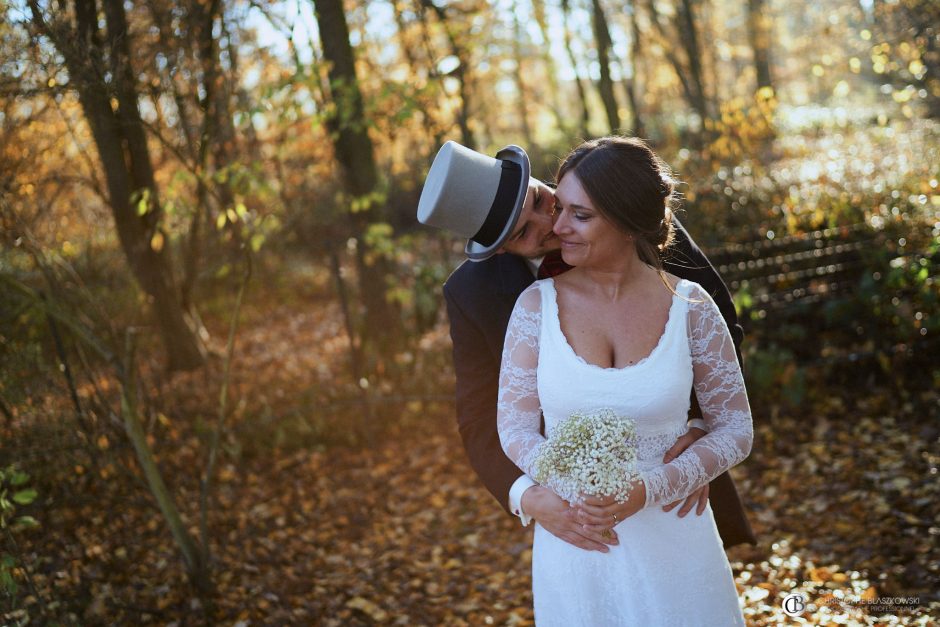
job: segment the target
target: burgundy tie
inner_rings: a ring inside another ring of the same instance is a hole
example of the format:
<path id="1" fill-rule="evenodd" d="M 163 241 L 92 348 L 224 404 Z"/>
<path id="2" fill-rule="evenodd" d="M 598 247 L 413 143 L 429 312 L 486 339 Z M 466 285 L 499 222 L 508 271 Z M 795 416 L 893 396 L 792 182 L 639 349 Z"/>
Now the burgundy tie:
<path id="1" fill-rule="evenodd" d="M 537 274 L 537 279 L 542 279 L 556 276 L 563 273 L 573 267 L 563 261 L 560 251 L 552 251 L 547 254 L 540 265 Z"/>

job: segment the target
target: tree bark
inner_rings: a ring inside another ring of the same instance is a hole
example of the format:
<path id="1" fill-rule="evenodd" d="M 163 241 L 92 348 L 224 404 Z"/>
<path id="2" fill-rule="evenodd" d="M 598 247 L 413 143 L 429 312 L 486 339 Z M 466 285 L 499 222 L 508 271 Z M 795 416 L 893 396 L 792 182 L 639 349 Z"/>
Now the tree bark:
<path id="1" fill-rule="evenodd" d="M 592 20 L 597 50 L 599 69 L 599 80 L 597 84 L 598 91 L 604 107 L 610 132 L 615 135 L 621 128 L 618 107 L 614 93 L 610 70 L 610 53 L 612 42 L 606 17 L 600 0 L 592 0 Z"/>
<path id="2" fill-rule="evenodd" d="M 458 66 L 451 73 L 458 81 L 460 106 L 457 112 L 457 122 L 461 132 L 461 140 L 464 145 L 472 149 L 476 149 L 476 140 L 469 124 L 471 103 L 469 79 L 470 59 L 468 50 L 458 42 L 445 9 L 436 5 L 432 0 L 418 0 L 423 16 L 427 9 L 434 13 L 443 28 L 449 43 L 452 55 L 458 59 Z"/>
<path id="3" fill-rule="evenodd" d="M 518 93 L 518 105 L 523 137 L 526 143 L 527 150 L 533 150 L 536 148 L 529 122 L 527 110 L 527 105 L 530 99 L 523 77 L 522 64 L 523 60 L 522 47 L 521 43 L 522 39 L 522 28 L 516 10 L 513 11 L 514 21 L 514 26 L 513 49 L 515 65 L 514 72 L 514 78 Z"/>
<path id="4" fill-rule="evenodd" d="M 60 16 L 53 22 L 47 21 L 36 0 L 29 0 L 33 21 L 51 40 L 64 58 L 94 139 L 105 174 L 110 204 L 121 246 L 137 281 L 150 298 L 171 369 L 194 369 L 204 362 L 203 348 L 181 305 L 165 245 L 167 237 L 160 229 L 161 209 L 138 103 L 125 13 L 121 0 L 104 0 L 103 5 L 107 28 L 103 39 L 98 27 L 96 0 L 75 0 L 75 26 L 67 24 Z"/>
<path id="5" fill-rule="evenodd" d="M 205 559 L 206 553 L 189 532 L 181 516 L 172 493 L 167 486 L 158 467 L 141 420 L 138 403 L 137 386 L 133 356 L 134 352 L 134 341 L 129 331 L 120 389 L 121 413 L 128 438 L 134 447 L 137 459 L 152 494 L 183 556 L 185 566 L 191 582 L 204 598 L 213 594 L 213 585 L 210 569 Z"/>
<path id="6" fill-rule="evenodd" d="M 673 38 L 666 30 L 662 17 L 657 9 L 655 0 L 646 0 L 646 8 L 650 15 L 650 21 L 664 43 L 663 48 L 665 56 L 672 66 L 679 82 L 684 96 L 690 108 L 697 113 L 703 123 L 710 117 L 701 82 L 701 68 L 696 55 L 696 64 L 699 73 L 697 80 L 693 70 L 676 55 L 669 43 Z M 688 20 L 681 16 L 681 7 L 676 18 L 678 33 L 678 37 L 683 38 L 683 31 L 686 27 L 680 27 L 681 23 Z M 697 40 L 693 44 L 684 40 L 683 45 L 688 57 L 689 51 L 698 48 Z M 692 24 L 694 33 L 694 20 Z"/>
<path id="7" fill-rule="evenodd" d="M 587 102 L 587 94 L 578 70 L 577 60 L 574 54 L 571 44 L 571 33 L 569 25 L 570 0 L 561 0 L 561 5 L 564 21 L 564 42 L 574 74 L 581 114 L 580 121 L 581 138 L 586 140 L 590 137 L 589 128 L 589 110 Z"/>
<path id="8" fill-rule="evenodd" d="M 641 110 L 641 103 L 637 96 L 638 66 L 641 55 L 641 41 L 637 16 L 638 8 L 632 2 L 629 9 L 631 39 L 629 57 L 629 61 L 632 71 L 632 78 L 624 79 L 625 87 L 633 118 L 633 124 L 632 133 L 638 137 L 645 137 L 645 127 Z"/>
<path id="9" fill-rule="evenodd" d="M 704 86 L 703 70 L 701 62 L 702 56 L 694 10 L 694 0 L 681 0 L 677 8 L 677 24 L 681 41 L 687 57 L 689 76 L 693 101 L 693 107 L 700 116 L 703 122 L 711 118 L 708 100 Z"/>
<path id="10" fill-rule="evenodd" d="M 550 52 L 550 43 L 552 38 L 550 34 L 546 17 L 544 0 L 532 0 L 533 13 L 540 30 L 544 44 L 541 48 L 541 57 L 546 69 L 546 80 L 548 92 L 548 96 L 551 100 L 549 107 L 555 119 L 559 129 L 566 137 L 569 133 L 569 126 L 562 114 L 562 109 L 559 98 L 560 91 L 557 76 L 557 65 L 554 58 Z"/>
<path id="11" fill-rule="evenodd" d="M 353 50 L 349 40 L 349 31 L 341 0 L 314 0 L 324 59 L 329 65 L 329 75 L 336 114 L 327 119 L 327 124 L 333 135 L 336 154 L 343 171 L 346 188 L 352 196 L 366 201 L 365 209 L 348 212 L 351 227 L 360 239 L 356 251 L 356 259 L 361 298 L 365 307 L 365 327 L 360 335 L 366 347 L 374 346 L 378 351 L 377 357 L 390 355 L 400 340 L 400 321 L 386 299 L 386 277 L 390 274 L 387 261 L 378 253 L 370 262 L 366 243 L 361 237 L 370 225 L 381 216 L 373 196 L 379 182 L 372 141 L 368 135 L 362 95 L 356 76 Z"/>
<path id="12" fill-rule="evenodd" d="M 748 0 L 747 6 L 749 42 L 753 52 L 753 59 L 758 89 L 766 87 L 773 88 L 770 66 L 770 46 L 771 42 L 770 21 L 765 12 L 765 0 Z"/>

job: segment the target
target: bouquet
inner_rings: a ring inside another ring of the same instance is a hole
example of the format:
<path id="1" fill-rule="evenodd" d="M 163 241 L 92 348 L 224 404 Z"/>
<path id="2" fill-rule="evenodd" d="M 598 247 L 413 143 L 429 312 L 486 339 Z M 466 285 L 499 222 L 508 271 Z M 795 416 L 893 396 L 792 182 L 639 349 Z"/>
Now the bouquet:
<path id="1" fill-rule="evenodd" d="M 602 409 L 592 413 L 575 413 L 550 430 L 548 439 L 537 452 L 534 463 L 536 481 L 549 486 L 560 496 L 571 502 L 578 502 L 583 494 L 598 496 L 613 496 L 617 501 L 622 503 L 628 500 L 633 481 L 640 477 L 636 469 L 636 433 L 634 420 L 616 415 L 611 409 Z"/>

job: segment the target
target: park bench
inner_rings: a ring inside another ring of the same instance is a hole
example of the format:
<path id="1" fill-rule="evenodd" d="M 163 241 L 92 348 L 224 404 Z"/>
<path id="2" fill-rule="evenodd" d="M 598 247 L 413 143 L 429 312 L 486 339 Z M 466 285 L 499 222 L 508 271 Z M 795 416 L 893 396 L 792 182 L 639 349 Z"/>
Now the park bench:
<path id="1" fill-rule="evenodd" d="M 740 243 L 731 243 L 705 252 L 734 295 L 741 323 L 749 340 L 766 347 L 776 346 L 803 364 L 869 364 L 885 369 L 888 357 L 928 364 L 937 350 L 937 337 L 897 335 L 879 325 L 884 324 L 884 299 L 895 300 L 906 295 L 901 292 L 888 293 L 882 283 L 895 260 L 916 255 L 916 251 L 903 252 L 903 241 L 888 231 L 863 223 L 820 230 L 798 235 Z M 882 302 L 881 322 L 872 319 L 875 293 Z"/>
<path id="2" fill-rule="evenodd" d="M 742 243 L 729 244 L 708 252 L 709 258 L 728 286 L 735 299 L 743 318 L 762 319 L 770 315 L 779 320 L 789 318 L 800 313 L 811 313 L 812 305 L 851 294 L 868 266 L 865 254 L 880 244 L 883 234 L 864 223 L 815 231 L 804 234 Z"/>

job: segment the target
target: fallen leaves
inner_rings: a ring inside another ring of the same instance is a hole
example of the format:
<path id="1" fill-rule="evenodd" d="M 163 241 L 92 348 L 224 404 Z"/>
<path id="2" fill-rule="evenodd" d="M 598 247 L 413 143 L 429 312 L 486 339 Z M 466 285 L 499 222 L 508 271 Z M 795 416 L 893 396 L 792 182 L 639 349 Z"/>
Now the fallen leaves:
<path id="1" fill-rule="evenodd" d="M 36 515 L 43 527 L 22 537 L 28 568 L 39 594 L 22 597 L 24 607 L 4 615 L 4 621 L 38 620 L 41 605 L 66 622 L 89 624 L 185 624 L 206 615 L 221 625 L 531 625 L 531 532 L 505 513 L 481 486 L 464 458 L 451 409 L 433 409 L 414 403 L 369 441 L 324 447 L 244 448 L 240 459 L 232 452 L 220 461 L 209 525 L 217 594 L 208 608 L 193 598 L 170 536 L 147 495 L 116 462 L 107 480 L 89 479 L 89 467 L 62 459 L 62 488 Z M 936 479 L 940 458 L 940 425 L 923 417 L 936 409 L 936 394 L 925 393 L 906 404 L 891 398 L 891 390 L 871 390 L 813 401 L 798 415 L 754 404 L 756 435 L 752 458 L 733 471 L 761 544 L 728 551 L 748 624 L 757 626 L 789 624 L 825 625 L 932 624 L 940 589 L 940 487 Z M 305 377 L 317 377 L 322 334 L 303 331 L 315 319 L 277 310 L 247 329 L 245 355 L 236 362 L 239 397 L 248 399 L 238 421 L 265 420 L 263 412 L 299 412 L 297 400 L 305 398 Z M 193 379 L 183 379 L 178 389 L 180 413 L 154 422 L 161 464 L 172 483 L 191 531 L 197 532 L 195 468 L 200 467 L 199 441 L 180 414 L 202 411 L 206 391 Z M 782 599 L 793 593 L 804 595 L 808 608 L 798 621 L 783 613 Z M 347 415 L 322 416 L 322 427 L 342 432 Z M 120 455 L 120 441 L 93 442 L 112 459 Z M 310 422 L 320 409 L 312 400 L 297 417 Z M 287 352 L 291 366 L 277 371 L 276 351 Z M 912 604 L 878 605 L 885 598 L 919 599 Z M 292 402 L 273 405 L 279 394 Z"/>
<path id="2" fill-rule="evenodd" d="M 370 618 L 379 623 L 387 621 L 389 617 L 388 613 L 383 610 L 373 602 L 361 597 L 355 597 L 346 602 L 345 606 L 348 608 L 361 611 Z"/>

